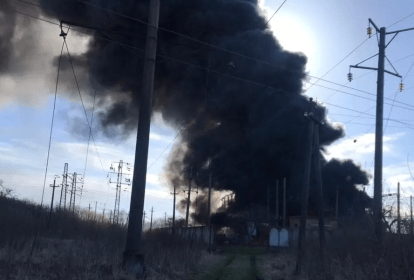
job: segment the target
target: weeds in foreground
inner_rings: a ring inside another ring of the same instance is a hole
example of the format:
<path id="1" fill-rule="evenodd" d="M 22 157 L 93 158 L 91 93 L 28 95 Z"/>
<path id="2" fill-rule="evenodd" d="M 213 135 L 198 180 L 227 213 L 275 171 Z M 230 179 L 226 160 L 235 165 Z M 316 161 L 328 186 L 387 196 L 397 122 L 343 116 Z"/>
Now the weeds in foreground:
<path id="1" fill-rule="evenodd" d="M 20 201 L 14 198 L 0 197 L 0 279 L 29 279 L 33 280 L 42 279 L 133 279 L 133 276 L 129 276 L 121 269 L 122 255 L 125 248 L 126 228 L 122 226 L 114 225 L 102 219 L 97 220 L 91 215 L 81 215 L 63 211 L 53 212 L 51 230 L 48 230 L 49 209 L 40 207 L 28 201 Z M 148 272 L 147 279 L 186 279 L 190 272 L 195 270 L 200 259 L 206 253 L 203 247 L 197 244 L 191 248 L 187 242 L 173 238 L 167 234 L 155 231 L 151 234 L 146 234 L 141 246 Z M 37 222 L 39 222 L 38 237 L 34 247 L 32 257 L 27 259 L 32 248 Z"/>

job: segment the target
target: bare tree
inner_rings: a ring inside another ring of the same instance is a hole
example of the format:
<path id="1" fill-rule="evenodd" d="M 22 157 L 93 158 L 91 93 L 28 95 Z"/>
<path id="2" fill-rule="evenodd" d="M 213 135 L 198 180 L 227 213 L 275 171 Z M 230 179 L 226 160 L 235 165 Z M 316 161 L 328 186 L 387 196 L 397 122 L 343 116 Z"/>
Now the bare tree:
<path id="1" fill-rule="evenodd" d="M 0 197 L 13 197 L 12 192 L 13 194 L 13 190 L 10 188 L 5 187 L 3 184 L 3 180 L 0 179 Z"/>

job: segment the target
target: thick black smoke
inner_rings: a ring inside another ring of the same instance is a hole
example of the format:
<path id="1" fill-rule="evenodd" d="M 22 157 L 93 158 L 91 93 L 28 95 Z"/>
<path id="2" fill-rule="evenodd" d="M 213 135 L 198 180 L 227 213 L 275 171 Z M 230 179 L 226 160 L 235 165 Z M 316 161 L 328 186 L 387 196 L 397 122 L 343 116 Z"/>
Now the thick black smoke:
<path id="1" fill-rule="evenodd" d="M 276 179 L 287 178 L 288 186 L 288 213 L 292 215 L 299 213 L 298 203 L 304 165 L 304 154 L 308 123 L 303 114 L 311 109 L 311 102 L 302 94 L 307 58 L 302 54 L 285 51 L 270 30 L 256 0 L 162 0 L 161 5 L 160 26 L 230 51 L 226 52 L 161 29 L 159 34 L 154 101 L 154 111 L 162 113 L 163 119 L 178 131 L 182 129 L 180 142 L 171 153 L 165 172 L 173 174 L 171 181 L 187 181 L 190 168 L 197 174 L 195 182 L 205 193 L 211 173 L 214 190 L 229 190 L 234 192 L 235 200 L 228 209 L 235 213 L 257 209 L 266 204 L 268 184 L 274 187 Z M 95 26 L 108 31 L 91 33 L 93 37 L 85 54 L 73 57 L 77 65 L 87 72 L 91 81 L 106 89 L 98 92 L 101 106 L 107 108 L 100 116 L 102 126 L 108 130 L 112 128 L 122 129 L 127 136 L 136 131 L 142 71 L 142 60 L 147 26 L 75 0 L 40 0 L 44 13 L 50 17 L 80 23 L 86 26 Z M 352 162 L 334 161 L 322 163 L 326 203 L 330 207 L 334 202 L 333 194 L 337 187 L 347 195 L 342 197 L 344 207 L 352 209 L 362 209 L 367 205 L 368 198 L 356 190 L 356 184 L 368 184 L 368 175 Z M 92 4 L 147 22 L 149 0 L 93 0 Z M 320 130 L 321 145 L 326 146 L 343 136 L 343 128 L 331 126 L 326 120 L 325 109 L 319 105 L 314 110 L 317 117 L 326 123 Z M 204 195 L 200 203 L 200 213 L 205 212 L 206 199 Z M 314 192 L 310 191 L 310 200 L 314 201 Z M 121 44 L 130 45 L 136 48 L 124 48 Z M 256 60 L 249 59 L 237 54 L 252 57 Z"/>

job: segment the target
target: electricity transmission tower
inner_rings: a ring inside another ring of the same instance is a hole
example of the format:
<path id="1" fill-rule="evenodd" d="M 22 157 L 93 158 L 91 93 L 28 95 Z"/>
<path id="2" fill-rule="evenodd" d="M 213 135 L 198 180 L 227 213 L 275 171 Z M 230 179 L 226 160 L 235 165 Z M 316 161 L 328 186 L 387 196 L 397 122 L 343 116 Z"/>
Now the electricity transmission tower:
<path id="1" fill-rule="evenodd" d="M 62 186 L 59 205 L 59 210 L 61 210 L 62 205 L 62 201 L 63 199 L 64 211 L 66 208 L 66 200 L 68 184 L 67 185 L 68 173 L 68 163 L 65 163 L 64 168 L 64 170 L 62 176 Z"/>
<path id="2" fill-rule="evenodd" d="M 121 191 L 122 185 L 131 185 L 130 180 L 131 179 L 125 178 L 126 183 L 122 183 L 122 176 L 125 175 L 131 175 L 129 174 L 124 174 L 123 171 L 124 163 L 121 159 L 119 162 L 112 162 L 118 164 L 117 170 L 116 172 L 114 168 L 111 163 L 110 171 L 111 169 L 113 171 L 109 173 L 117 174 L 116 191 L 115 203 L 113 219 L 113 223 L 114 223 L 118 224 L 119 218 L 119 211 L 120 201 Z M 130 163 L 125 163 L 127 166 L 127 170 L 130 171 L 130 166 L 129 168 Z M 110 177 L 109 182 L 111 184 L 116 182 L 111 182 L 111 178 Z"/>
<path id="3" fill-rule="evenodd" d="M 414 28 L 405 29 L 389 32 L 387 32 L 385 27 L 378 28 L 374 22 L 369 18 L 369 26 L 367 29 L 367 33 L 370 37 L 372 34 L 372 29 L 371 24 L 375 28 L 377 39 L 379 33 L 379 41 L 378 45 L 379 49 L 379 53 L 355 65 L 351 65 L 350 68 L 356 68 L 373 70 L 377 70 L 377 90 L 376 113 L 375 149 L 374 185 L 374 205 L 373 209 L 375 233 L 377 243 L 382 243 L 382 182 L 383 148 L 383 124 L 384 90 L 384 73 L 387 73 L 403 79 L 398 73 L 385 54 L 385 50 L 398 34 L 407 31 L 414 30 Z M 358 65 L 376 56 L 378 55 L 378 68 L 360 66 Z M 390 63 L 395 72 L 394 73 L 385 69 L 385 58 Z M 395 34 L 387 44 L 386 42 L 386 35 L 390 35 Z M 352 74 L 350 70 L 348 74 L 348 80 L 352 82 Z M 402 91 L 404 86 L 401 79 L 399 90 Z"/>
<path id="4" fill-rule="evenodd" d="M 82 178 L 81 176 L 78 178 L 79 175 L 83 175 L 82 174 L 77 174 L 76 172 L 71 176 L 72 175 L 68 175 L 68 176 L 72 181 L 70 193 L 70 201 L 69 208 L 68 210 L 73 212 L 74 213 L 75 213 L 76 197 L 76 192 L 78 188 L 77 187 L 77 183 L 83 183 Z"/>

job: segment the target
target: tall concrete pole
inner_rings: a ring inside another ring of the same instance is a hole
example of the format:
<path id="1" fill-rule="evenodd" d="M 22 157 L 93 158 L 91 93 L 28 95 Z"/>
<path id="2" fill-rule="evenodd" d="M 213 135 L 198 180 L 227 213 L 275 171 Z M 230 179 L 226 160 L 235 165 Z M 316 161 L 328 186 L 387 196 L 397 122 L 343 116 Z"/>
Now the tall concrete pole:
<path id="1" fill-rule="evenodd" d="M 374 208 L 373 215 L 374 213 L 375 234 L 378 242 L 382 243 L 382 181 L 383 147 L 383 118 L 384 96 L 384 70 L 385 48 L 386 48 L 385 41 L 386 31 L 385 27 L 381 27 L 379 33 L 380 37 L 379 44 L 378 72 L 377 83 L 377 92 L 376 115 L 375 149 L 375 159 L 374 182 Z"/>
<path id="2" fill-rule="evenodd" d="M 211 238 L 212 232 L 210 216 L 211 218 L 211 181 L 212 177 L 210 173 L 209 178 L 209 186 L 208 203 L 208 215 L 207 220 L 209 231 L 209 250 L 211 247 Z"/>
<path id="3" fill-rule="evenodd" d="M 152 226 L 153 214 L 154 210 L 153 212 L 153 208 L 152 206 L 151 213 L 150 227 L 150 231 L 152 231 Z"/>
<path id="4" fill-rule="evenodd" d="M 54 198 L 55 188 L 59 186 L 56 186 L 56 177 L 55 177 L 53 185 L 49 186 L 53 188 L 52 194 L 51 205 L 50 209 L 49 218 L 48 230 L 50 231 L 51 219 L 52 215 L 53 207 Z"/>
<path id="5" fill-rule="evenodd" d="M 412 196 L 410 196 L 410 234 L 413 235 L 413 211 L 412 200 Z"/>
<path id="6" fill-rule="evenodd" d="M 187 204 L 186 215 L 185 226 L 188 227 L 189 211 L 190 200 L 191 194 L 191 190 L 192 174 L 192 167 L 190 171 L 189 182 L 189 188 L 188 193 Z"/>
<path id="7" fill-rule="evenodd" d="M 286 178 L 283 178 L 283 227 L 286 227 L 286 219 L 287 221 L 286 212 L 286 194 L 287 196 L 286 191 Z"/>
<path id="8" fill-rule="evenodd" d="M 267 190 L 267 222 L 269 222 L 270 214 L 270 186 L 268 183 Z"/>
<path id="9" fill-rule="evenodd" d="M 299 232 L 298 249 L 298 254 L 296 268 L 296 272 L 300 275 L 302 267 L 302 262 L 304 257 L 305 249 L 306 227 L 306 221 L 308 209 L 309 185 L 310 174 L 311 166 L 312 144 L 313 140 L 314 126 L 314 121 L 309 121 L 308 129 L 307 144 L 305 154 L 306 158 L 305 159 L 305 166 L 303 176 L 303 182 L 301 198 L 301 212 Z"/>
<path id="10" fill-rule="evenodd" d="M 95 203 L 95 212 L 94 219 L 97 220 L 97 200 Z"/>
<path id="11" fill-rule="evenodd" d="M 279 227 L 279 186 L 278 182 L 280 181 L 276 180 L 276 204 L 275 208 L 276 207 L 275 211 L 276 219 L 276 227 Z"/>
<path id="12" fill-rule="evenodd" d="M 130 217 L 128 225 L 126 245 L 123 260 L 123 265 L 126 270 L 133 272 L 140 276 L 144 273 L 144 257 L 139 251 L 142 232 L 142 220 L 144 204 L 146 180 L 149 139 L 151 114 L 152 112 L 152 98 L 154 86 L 154 77 L 156 58 L 157 38 L 160 4 L 160 0 L 150 0 L 149 19 L 147 30 L 146 47 L 145 47 L 143 71 L 138 126 L 135 156 L 135 162 L 131 195 L 130 212 Z"/>
<path id="13" fill-rule="evenodd" d="M 320 163 L 319 130 L 319 124 L 316 123 L 314 127 L 314 147 L 313 152 L 315 176 L 317 193 L 319 225 L 319 232 L 320 254 L 321 267 L 323 271 L 326 269 L 326 265 L 325 242 L 325 238 L 324 215 L 323 191 Z"/>
<path id="14" fill-rule="evenodd" d="M 337 221 L 338 219 L 338 213 L 339 197 L 339 191 L 337 188 L 336 193 L 336 204 L 335 215 Z"/>
<path id="15" fill-rule="evenodd" d="M 172 233 L 174 236 L 175 232 L 175 213 L 176 197 L 176 187 L 174 184 L 174 191 L 173 196 L 174 194 L 173 205 L 173 213 L 172 228 Z"/>
<path id="16" fill-rule="evenodd" d="M 398 236 L 400 239 L 401 233 L 401 227 L 400 210 L 400 184 L 398 181 L 397 201 L 397 228 Z"/>

